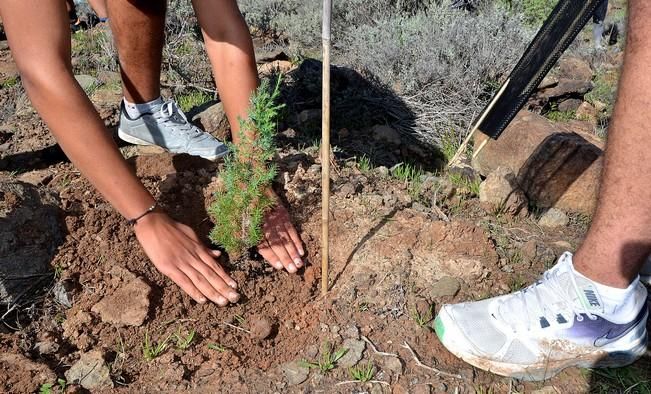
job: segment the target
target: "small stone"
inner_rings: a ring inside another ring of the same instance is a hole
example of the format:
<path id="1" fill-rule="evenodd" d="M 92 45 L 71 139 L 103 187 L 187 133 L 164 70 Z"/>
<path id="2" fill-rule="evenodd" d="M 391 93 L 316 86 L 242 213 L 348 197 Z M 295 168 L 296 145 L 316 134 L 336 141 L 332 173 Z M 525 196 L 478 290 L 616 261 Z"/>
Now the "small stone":
<path id="1" fill-rule="evenodd" d="M 563 101 L 558 104 L 558 111 L 564 112 L 575 111 L 579 108 L 583 101 L 579 99 L 575 99 L 571 98 L 573 99 L 568 99 Z"/>
<path id="2" fill-rule="evenodd" d="M 349 368 L 354 366 L 362 359 L 364 351 L 366 347 L 366 343 L 363 341 L 349 338 L 349 339 L 344 340 L 343 344 L 341 347 L 347 350 L 346 354 L 337 362 L 338 366 L 345 368 Z"/>
<path id="3" fill-rule="evenodd" d="M 567 215 L 562 211 L 555 208 L 549 208 L 541 217 L 538 222 L 540 226 L 550 228 L 564 227 L 568 225 L 569 219 Z"/>
<path id="4" fill-rule="evenodd" d="M 438 280 L 439 281 L 434 282 L 430 290 L 430 294 L 431 298 L 438 298 L 448 296 L 455 296 L 460 289 L 460 284 L 457 278 L 446 276 Z"/>
<path id="5" fill-rule="evenodd" d="M 110 371 L 106 363 L 102 354 L 98 351 L 93 351 L 82 354 L 80 358 L 65 374 L 67 382 L 79 384 L 84 388 L 89 390 L 109 387 L 113 387 L 113 383 L 110 377 Z"/>
<path id="6" fill-rule="evenodd" d="M 299 362 L 295 361 L 281 365 L 281 368 L 285 377 L 287 381 L 290 386 L 294 386 L 303 383 L 308 378 L 309 374 L 309 370 L 307 367 L 301 366 Z"/>
<path id="7" fill-rule="evenodd" d="M 589 81 L 593 78 L 593 72 L 588 62 L 578 57 L 567 56 L 560 59 L 559 64 L 559 73 L 562 77 L 572 79 L 574 80 Z"/>
<path id="8" fill-rule="evenodd" d="M 113 324 L 117 326 L 139 326 L 143 324 L 149 313 L 151 288 L 141 278 L 136 278 L 119 287 L 113 294 L 105 297 L 92 307 L 91 311 L 100 315 L 102 321 Z"/>
<path id="9" fill-rule="evenodd" d="M 373 134 L 373 138 L 377 141 L 383 141 L 388 142 L 394 145 L 400 145 L 402 141 L 400 134 L 396 130 L 389 126 L 385 125 L 375 125 L 372 130 Z"/>
<path id="10" fill-rule="evenodd" d="M 559 83 L 558 82 L 558 78 L 554 76 L 548 75 L 541 81 L 541 82 L 537 89 L 541 90 L 546 89 L 554 86 Z"/>
<path id="11" fill-rule="evenodd" d="M 257 317 L 257 316 L 250 319 L 249 327 L 252 337 L 258 340 L 263 340 L 267 338 L 271 335 L 272 331 L 272 325 L 270 321 L 264 317 Z"/>
<path id="12" fill-rule="evenodd" d="M 490 204 L 495 208 L 501 207 L 508 213 L 512 215 L 517 215 L 522 211 L 527 209 L 528 203 L 527 199 L 523 192 L 519 187 L 515 176 L 511 170 L 505 167 L 498 167 L 495 171 L 488 175 L 485 181 L 481 183 L 479 195 L 481 202 L 485 202 Z"/>
<path id="13" fill-rule="evenodd" d="M 384 394 L 383 386 L 380 384 L 376 384 L 373 384 L 370 391 L 371 394 Z"/>
<path id="14" fill-rule="evenodd" d="M 387 167 L 383 166 L 379 166 L 374 169 L 374 171 L 378 176 L 383 177 L 387 177 L 389 174 L 389 170 Z"/>
<path id="15" fill-rule="evenodd" d="M 402 375 L 404 366 L 401 360 L 397 357 L 390 356 L 382 358 L 382 369 L 390 372 L 395 375 Z"/>
<path id="16" fill-rule="evenodd" d="M 56 353 L 59 349 L 59 345 L 57 343 L 50 341 L 39 341 L 41 342 L 36 342 L 34 345 L 34 350 L 36 350 L 39 354 L 43 355 L 47 355 Z"/>
<path id="17" fill-rule="evenodd" d="M 258 66 L 258 73 L 261 75 L 268 75 L 277 72 L 283 74 L 285 74 L 293 69 L 294 65 L 290 61 L 282 60 L 274 60 L 274 61 Z"/>
<path id="18" fill-rule="evenodd" d="M 304 350 L 304 355 L 306 359 L 314 359 L 318 356 L 318 352 L 319 352 L 318 346 L 314 345 L 308 345 Z"/>
<path id="19" fill-rule="evenodd" d="M 356 325 L 353 325 L 349 326 L 344 330 L 342 334 L 344 338 L 358 339 L 360 338 L 360 334 L 359 329 Z"/>

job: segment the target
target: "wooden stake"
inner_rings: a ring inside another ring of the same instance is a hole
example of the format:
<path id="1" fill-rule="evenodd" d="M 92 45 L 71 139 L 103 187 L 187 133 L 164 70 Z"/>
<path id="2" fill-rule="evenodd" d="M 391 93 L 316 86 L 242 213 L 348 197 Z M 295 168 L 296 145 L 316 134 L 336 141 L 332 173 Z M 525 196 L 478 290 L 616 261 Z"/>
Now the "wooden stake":
<path id="1" fill-rule="evenodd" d="M 322 259 L 322 279 L 321 292 L 323 296 L 327 293 L 329 285 L 329 213 L 330 191 L 330 52 L 331 30 L 331 22 L 332 0 L 324 0 L 323 5 L 323 26 L 322 37 L 323 53 L 322 96 L 322 133 L 321 154 L 322 176 L 322 249 L 321 253 Z"/>
<path id="2" fill-rule="evenodd" d="M 448 167 L 450 167 L 457 162 L 464 153 L 470 141 L 478 130 L 479 126 L 484 120 L 497 102 L 506 89 L 506 88 L 510 82 L 510 79 L 505 82 L 497 93 L 494 97 L 489 105 L 475 124 L 466 139 L 462 143 L 453 157 L 448 163 Z M 473 153 L 473 158 L 476 157 L 489 141 L 489 137 L 480 144 L 480 145 Z"/>

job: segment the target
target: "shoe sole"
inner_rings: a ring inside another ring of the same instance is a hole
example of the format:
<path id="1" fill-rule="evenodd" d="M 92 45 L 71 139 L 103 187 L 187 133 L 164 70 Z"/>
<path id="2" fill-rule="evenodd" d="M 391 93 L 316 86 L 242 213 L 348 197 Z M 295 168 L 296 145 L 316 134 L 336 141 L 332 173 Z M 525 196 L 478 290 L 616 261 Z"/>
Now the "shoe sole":
<path id="1" fill-rule="evenodd" d="M 526 366 L 519 364 L 494 361 L 483 358 L 457 350 L 454 340 L 449 340 L 453 335 L 444 335 L 444 331 L 454 329 L 453 321 L 445 309 L 442 309 L 435 321 L 435 331 L 439 339 L 448 351 L 469 364 L 482 370 L 502 376 L 529 381 L 541 381 L 549 379 L 568 367 L 593 368 L 610 368 L 623 367 L 631 364 L 641 357 L 646 353 L 648 336 L 646 330 L 646 316 L 638 329 L 634 329 L 625 336 L 597 351 L 583 354 L 573 358 L 558 360 L 547 360 L 541 363 Z M 639 329 L 643 330 L 643 334 L 635 338 Z"/>
<path id="2" fill-rule="evenodd" d="M 120 127 L 118 130 L 118 137 L 122 140 L 131 144 L 145 146 L 158 146 L 168 152 L 172 153 L 176 153 L 178 152 L 173 152 L 166 148 L 159 145 L 155 144 L 149 142 L 130 135 L 123 131 Z M 218 155 L 209 156 L 197 155 L 191 155 L 194 156 L 198 156 L 210 161 L 216 161 L 228 154 L 228 149 L 224 154 Z"/>

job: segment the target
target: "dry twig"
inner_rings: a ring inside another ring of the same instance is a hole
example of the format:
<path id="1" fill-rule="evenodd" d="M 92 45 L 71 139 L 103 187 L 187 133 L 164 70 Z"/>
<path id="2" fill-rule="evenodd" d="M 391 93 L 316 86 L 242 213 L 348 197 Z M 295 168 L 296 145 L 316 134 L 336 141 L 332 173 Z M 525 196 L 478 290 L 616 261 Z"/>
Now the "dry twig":
<path id="1" fill-rule="evenodd" d="M 370 339 L 364 336 L 361 336 L 361 339 L 368 343 L 371 348 L 374 352 L 375 353 L 379 355 L 384 356 L 398 357 L 398 355 L 396 354 L 383 352 L 379 351 Z"/>
<path id="2" fill-rule="evenodd" d="M 414 351 L 406 341 L 404 341 L 402 346 L 407 349 L 408 349 L 417 365 L 422 368 L 429 370 L 437 374 L 463 380 L 465 380 L 461 375 L 445 372 L 435 368 L 422 363 Z"/>

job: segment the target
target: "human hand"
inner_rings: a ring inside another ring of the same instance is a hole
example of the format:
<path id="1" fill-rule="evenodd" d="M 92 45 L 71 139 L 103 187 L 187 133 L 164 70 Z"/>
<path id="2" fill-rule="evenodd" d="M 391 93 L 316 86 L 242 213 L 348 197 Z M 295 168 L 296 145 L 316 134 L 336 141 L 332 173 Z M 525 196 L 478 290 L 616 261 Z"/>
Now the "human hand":
<path id="1" fill-rule="evenodd" d="M 267 215 L 263 227 L 264 238 L 262 242 L 258 247 L 258 251 L 269 264 L 278 270 L 285 269 L 292 274 L 298 271 L 304 264 L 301 258 L 305 253 L 302 241 L 291 221 L 287 210 L 280 201 L 278 203 Z"/>
<path id="2" fill-rule="evenodd" d="M 171 279 L 196 301 L 203 304 L 209 300 L 221 306 L 226 306 L 229 302 L 236 303 L 239 299 L 239 295 L 236 291 L 237 284 L 215 260 L 221 253 L 216 250 L 211 250 L 205 247 L 191 228 L 173 220 L 163 213 L 153 212 L 139 219 L 134 228 L 136 236 L 147 255 L 159 271 Z"/>

